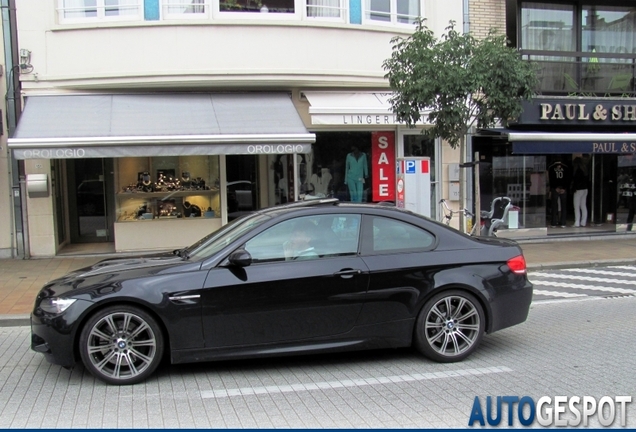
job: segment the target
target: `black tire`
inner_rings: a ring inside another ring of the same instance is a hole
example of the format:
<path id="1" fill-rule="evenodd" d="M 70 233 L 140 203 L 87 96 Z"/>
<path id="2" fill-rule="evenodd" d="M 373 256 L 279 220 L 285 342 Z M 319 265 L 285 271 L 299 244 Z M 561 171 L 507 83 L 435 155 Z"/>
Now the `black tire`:
<path id="1" fill-rule="evenodd" d="M 102 309 L 91 316 L 82 329 L 79 341 L 79 351 L 84 365 L 91 374 L 108 384 L 123 385 L 135 384 L 144 380 L 152 374 L 162 360 L 164 348 L 164 342 L 161 329 L 153 317 L 137 307 L 125 305 L 119 305 Z"/>
<path id="2" fill-rule="evenodd" d="M 417 349 L 428 358 L 434 361 L 445 363 L 461 361 L 472 353 L 478 346 L 483 336 L 485 329 L 485 317 L 483 309 L 477 299 L 471 294 L 458 290 L 448 290 L 437 294 L 428 300 L 420 312 L 417 319 L 414 337 L 414 343 Z M 450 315 L 446 312 L 450 309 Z"/>

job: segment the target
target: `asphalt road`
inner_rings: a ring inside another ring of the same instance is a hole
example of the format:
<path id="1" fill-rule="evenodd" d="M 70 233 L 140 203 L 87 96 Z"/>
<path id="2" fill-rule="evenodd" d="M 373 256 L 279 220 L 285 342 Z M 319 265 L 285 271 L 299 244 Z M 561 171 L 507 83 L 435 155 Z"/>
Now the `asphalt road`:
<path id="1" fill-rule="evenodd" d="M 611 418 L 606 403 L 603 418 L 614 419 L 613 426 L 620 426 L 623 410 L 627 427 L 636 428 L 636 376 L 634 372 L 636 315 L 636 296 L 587 296 L 539 300 L 534 303 L 526 323 L 485 337 L 478 351 L 465 361 L 457 364 L 434 364 L 410 349 L 371 351 L 349 354 L 210 363 L 161 367 L 156 375 L 144 383 L 133 386 L 113 387 L 97 381 L 80 367 L 70 371 L 48 364 L 41 355 L 29 350 L 29 327 L 0 327 L 0 428 L 367 428 L 410 428 L 467 427 L 477 398 L 486 416 L 486 397 L 492 396 L 493 406 L 491 416 L 495 418 L 496 396 L 529 397 L 536 402 L 543 396 L 585 397 L 590 396 L 599 402 L 603 396 L 631 396 L 633 402 L 619 406 Z M 501 426 L 508 426 L 508 406 L 504 403 L 501 410 Z M 513 404 L 512 425 L 520 428 L 517 406 Z M 589 417 L 589 427 L 600 427 L 598 415 Z M 574 413 L 567 410 L 559 419 L 575 421 Z M 521 415 L 529 417 L 529 405 L 525 405 Z"/>

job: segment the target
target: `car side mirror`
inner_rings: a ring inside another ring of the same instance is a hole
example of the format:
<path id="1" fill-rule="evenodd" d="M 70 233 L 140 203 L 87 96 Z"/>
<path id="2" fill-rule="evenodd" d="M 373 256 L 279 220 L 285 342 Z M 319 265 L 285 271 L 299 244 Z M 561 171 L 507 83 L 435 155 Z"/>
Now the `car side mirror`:
<path id="1" fill-rule="evenodd" d="M 252 262 L 252 258 L 250 253 L 243 248 L 235 250 L 237 251 L 232 252 L 228 258 L 229 263 L 240 267 L 245 267 L 249 266 Z"/>

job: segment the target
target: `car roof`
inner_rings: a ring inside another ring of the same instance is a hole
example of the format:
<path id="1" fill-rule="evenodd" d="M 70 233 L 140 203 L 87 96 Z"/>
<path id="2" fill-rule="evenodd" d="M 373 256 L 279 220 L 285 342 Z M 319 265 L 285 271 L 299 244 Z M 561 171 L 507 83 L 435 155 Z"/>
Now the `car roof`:
<path id="1" fill-rule="evenodd" d="M 392 211 L 398 212 L 402 214 L 415 214 L 407 210 L 395 207 L 391 202 L 391 205 L 384 203 L 362 203 L 342 202 L 337 198 L 320 198 L 283 204 L 258 210 L 253 213 L 260 214 L 270 214 L 273 216 L 297 211 L 302 212 L 309 209 L 315 208 L 336 207 L 342 209 L 348 209 L 367 210 L 372 209 L 379 210 L 384 213 Z"/>

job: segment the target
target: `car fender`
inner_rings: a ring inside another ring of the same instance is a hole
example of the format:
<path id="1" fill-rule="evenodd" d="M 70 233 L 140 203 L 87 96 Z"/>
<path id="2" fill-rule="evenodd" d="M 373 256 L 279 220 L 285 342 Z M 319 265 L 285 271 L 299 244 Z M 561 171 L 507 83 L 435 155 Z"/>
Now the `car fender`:
<path id="1" fill-rule="evenodd" d="M 486 332 L 490 329 L 492 310 L 490 306 L 490 285 L 486 279 L 476 271 L 479 265 L 460 268 L 451 268 L 443 270 L 435 274 L 434 281 L 435 279 L 434 288 L 428 292 L 420 300 L 418 306 L 418 315 L 428 300 L 442 291 L 457 289 L 465 291 L 476 297 L 485 313 L 486 325 Z"/>

